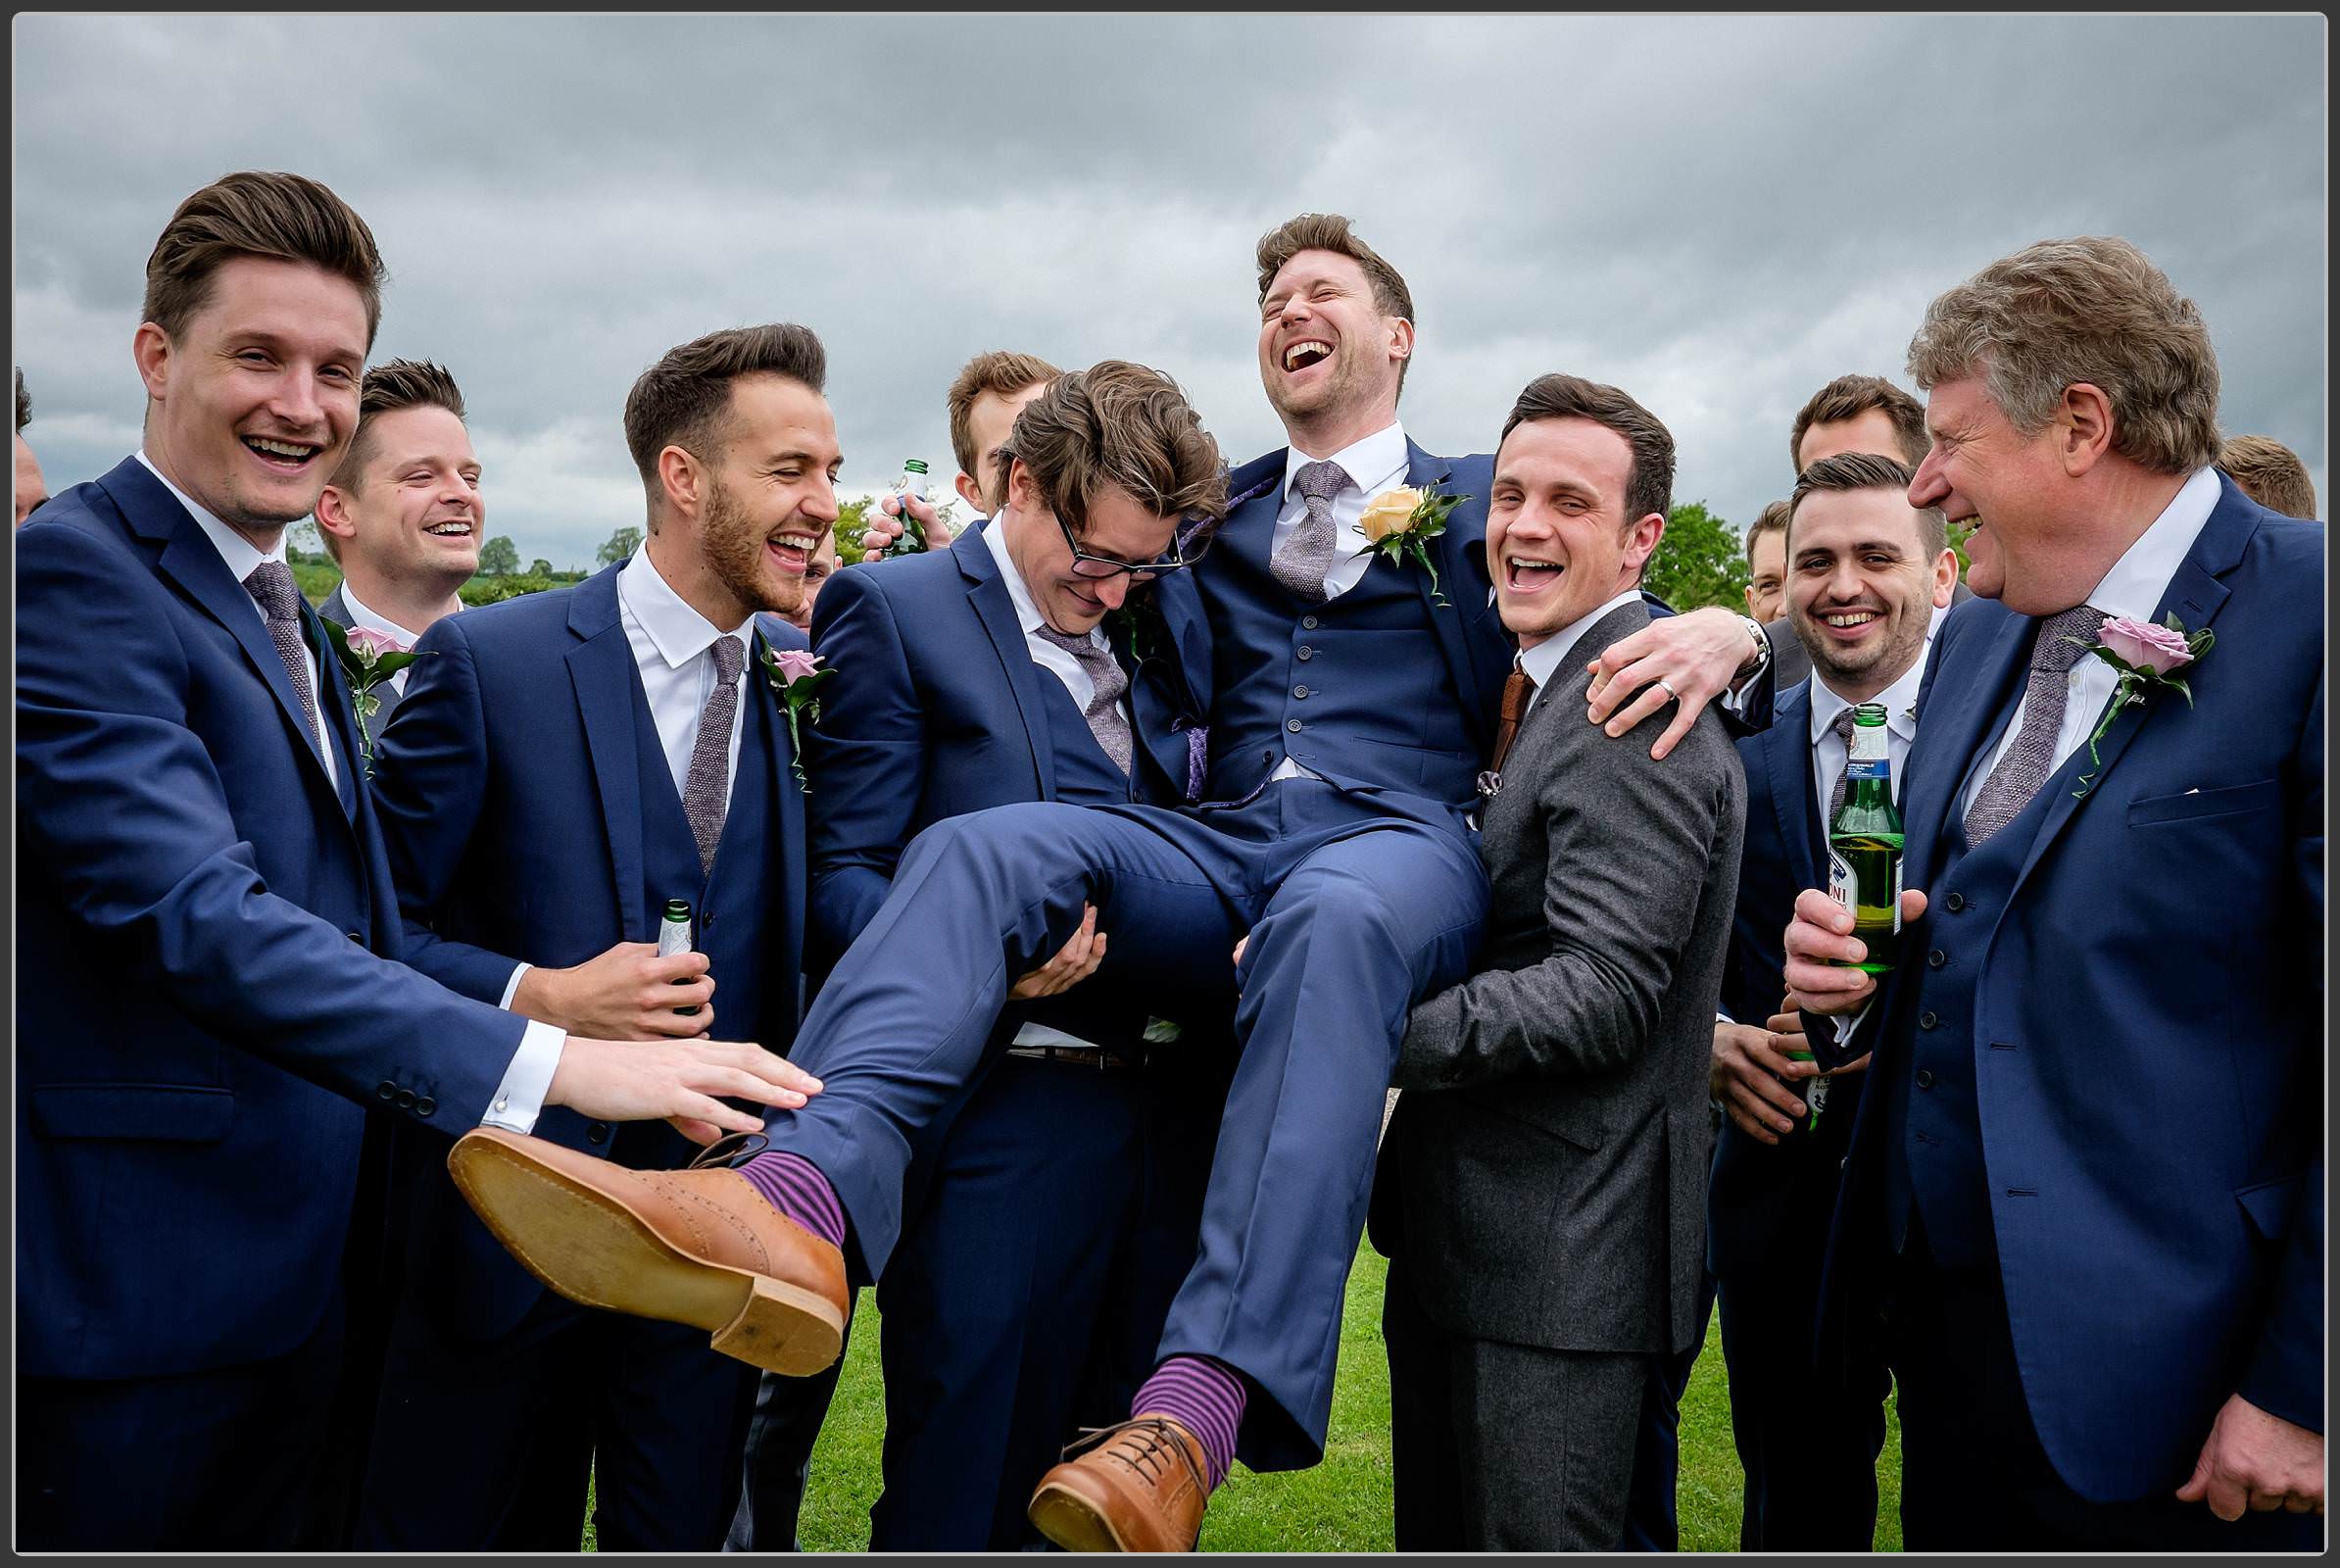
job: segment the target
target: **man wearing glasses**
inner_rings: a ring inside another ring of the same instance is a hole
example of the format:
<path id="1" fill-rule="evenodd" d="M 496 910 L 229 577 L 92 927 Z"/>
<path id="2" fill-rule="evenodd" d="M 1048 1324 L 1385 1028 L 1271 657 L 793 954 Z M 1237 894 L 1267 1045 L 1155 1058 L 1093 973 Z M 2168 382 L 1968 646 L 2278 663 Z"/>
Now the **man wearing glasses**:
<path id="1" fill-rule="evenodd" d="M 871 1550 L 1020 1550 L 1045 1544 L 1025 1517 L 1027 1499 L 1073 1429 L 1117 1421 L 1151 1365 L 1154 1343 L 1182 1273 L 1147 1237 L 1179 1238 L 1191 1255 L 1228 1053 L 1228 1008 L 1214 1018 L 1092 974 L 1107 946 L 1092 923 L 1011 989 L 1000 1056 L 954 1108 L 921 1131 L 907 1176 L 902 1232 L 879 1288 L 886 1396 L 884 1490 L 871 1511 Z M 1007 803 L 1178 804 L 1193 784 L 1185 728 L 1199 720 L 1174 661 L 1134 658 L 1130 610 L 1152 590 L 1118 558 L 1162 554 L 1172 529 L 1145 504 L 1114 493 L 1109 473 L 1135 467 L 1166 490 L 1161 505 L 1221 495 L 1216 448 L 1167 377 L 1138 365 L 1109 362 L 1033 384 L 1000 475 L 1009 424 L 996 425 L 977 470 L 991 515 L 945 548 L 841 572 L 823 596 L 811 630 L 827 667 L 821 723 L 805 732 L 811 811 L 810 968 L 819 975 L 880 909 L 906 844 L 934 821 Z M 793 1418 L 750 1449 L 740 1548 L 788 1548 L 808 1428 Z M 763 1390 L 773 1411 L 798 1409 L 812 1381 L 767 1375 Z M 1179 1045 L 1155 1050 L 1146 1034 L 1156 1013 L 1178 1018 Z"/>
<path id="2" fill-rule="evenodd" d="M 459 1182 L 492 1228 L 556 1287 L 625 1310 L 705 1326 L 718 1348 L 782 1373 L 817 1372 L 837 1353 L 848 1244 L 861 1268 L 881 1275 L 898 1241 L 910 1143 L 997 1057 L 993 1027 L 1015 977 L 1057 952 L 1094 907 L 1111 945 L 1098 977 L 1203 1011 L 1233 1004 L 1241 1054 L 1222 1115 L 1195 1248 L 1130 1420 L 1097 1435 L 1033 1494 L 1032 1519 L 1053 1541 L 1076 1549 L 1192 1549 L 1206 1499 L 1239 1452 L 1255 1469 L 1304 1468 L 1322 1458 L 1345 1280 L 1363 1226 L 1386 1093 L 1411 1003 L 1465 976 L 1488 899 L 1472 821 L 1513 649 L 1492 608 L 1484 546 L 1488 459 L 1437 459 L 1405 439 L 1395 409 L 1415 331 L 1403 279 L 1338 219 L 1311 215 L 1283 225 L 1260 243 L 1260 373 L 1292 444 L 1231 474 L 1232 508 L 1204 570 L 1105 540 L 1106 505 L 1071 521 L 1082 570 L 1153 572 L 1162 621 L 1140 654 L 1206 671 L 1210 720 L 1199 807 L 1015 805 L 939 822 L 908 846 L 882 906 L 845 956 L 800 1035 L 793 1058 L 826 1084 L 803 1111 L 766 1118 L 769 1149 L 735 1171 L 641 1174 L 601 1170 L 536 1141 L 498 1134 L 466 1138 L 453 1156 Z M 1396 478 L 1457 498 L 1441 532 L 1409 555 L 1365 550 L 1365 518 L 1412 510 L 1383 488 Z M 1150 473 L 1103 466 L 1108 499 L 1161 491 Z M 693 1235 L 682 1213 L 720 1213 L 730 1233 Z M 1074 582 L 1066 600 L 1106 608 L 1098 590 Z M 1166 546 L 1174 509 L 1147 502 Z"/>

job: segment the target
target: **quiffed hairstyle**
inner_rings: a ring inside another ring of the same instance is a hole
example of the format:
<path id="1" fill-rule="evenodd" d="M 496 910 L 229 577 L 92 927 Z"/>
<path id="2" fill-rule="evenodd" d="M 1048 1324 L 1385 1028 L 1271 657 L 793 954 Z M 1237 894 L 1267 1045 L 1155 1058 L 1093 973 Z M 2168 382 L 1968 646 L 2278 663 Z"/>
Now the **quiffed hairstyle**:
<path id="1" fill-rule="evenodd" d="M 1352 232 L 1346 217 L 1314 213 L 1296 216 L 1261 237 L 1256 248 L 1259 300 L 1263 305 L 1277 274 L 1294 256 L 1305 250 L 1323 250 L 1349 257 L 1360 265 L 1372 288 L 1377 311 L 1414 322 L 1414 307 L 1407 285 L 1394 268 Z M 1398 365 L 1400 393 L 1411 359 Z"/>
<path id="2" fill-rule="evenodd" d="M 2219 452 L 2217 418 L 2219 379 L 2216 357 L 2199 311 L 2139 249 L 2122 238 L 2089 236 L 2039 242 L 1996 263 L 1933 300 L 1910 347 L 1908 365 L 1921 389 L 1979 374 L 1992 400 L 2019 433 L 2030 436 L 2048 426 L 2070 385 L 2088 382 L 2103 391 L 2112 409 L 2112 451 L 2152 471 L 2178 475 L 2214 465 Z"/>
<path id="3" fill-rule="evenodd" d="M 1744 543 L 1744 552 L 1751 567 L 1756 544 L 1760 537 L 1769 532 L 1778 531 L 1784 535 L 1789 512 L 1789 503 L 1783 499 L 1766 505 L 1747 531 Z"/>
<path id="4" fill-rule="evenodd" d="M 466 417 L 462 393 L 451 373 L 432 362 L 396 359 L 368 369 L 363 377 L 357 430 L 330 482 L 339 489 L 355 491 L 363 484 L 364 468 L 378 436 L 375 420 L 380 416 L 420 407 L 442 408 L 461 419 Z"/>
<path id="5" fill-rule="evenodd" d="M 1521 392 L 1504 425 L 1497 446 L 1523 421 L 1570 417 L 1586 418 L 1613 431 L 1627 442 L 1631 456 L 1624 509 L 1628 524 L 1653 513 L 1663 517 L 1670 513 L 1676 445 L 1667 427 L 1635 400 L 1618 388 L 1556 371 L 1537 377 Z"/>
<path id="6" fill-rule="evenodd" d="M 2258 435 L 2237 435 L 2225 441 L 2217 464 L 2258 504 L 2293 517 L 2309 520 L 2317 519 L 2316 497 L 2311 475 L 2301 459 L 2289 448 L 2271 438 Z"/>
<path id="7" fill-rule="evenodd" d="M 1792 516 L 1809 495 L 1821 492 L 1842 493 L 1876 489 L 1892 490 L 1906 505 L 1906 493 L 1914 478 L 1915 469 L 1880 454 L 1845 453 L 1821 460 L 1801 474 L 1787 504 L 1790 532 L 1786 542 L 1792 559 Z M 1947 523 L 1943 513 L 1937 508 L 1914 509 L 1921 560 L 1930 564 L 1947 546 Z"/>
<path id="8" fill-rule="evenodd" d="M 678 446 L 705 462 L 728 433 L 719 428 L 729 414 L 732 382 L 741 376 L 766 374 L 793 379 L 817 394 L 825 391 L 825 350 L 811 329 L 791 322 L 722 329 L 670 350 L 636 379 L 623 410 L 626 441 L 654 507 L 660 494 L 658 458 L 667 446 Z"/>
<path id="9" fill-rule="evenodd" d="M 15 418 L 15 430 L 20 436 L 31 418 L 31 404 L 21 368 L 14 370 Z"/>
<path id="10" fill-rule="evenodd" d="M 1037 483 L 1042 503 L 1079 536 L 1084 532 L 1089 508 L 1107 486 L 1119 488 L 1151 514 L 1215 525 L 1226 511 L 1225 471 L 1217 446 L 1175 382 L 1162 372 L 1133 363 L 1107 360 L 1085 370 L 1064 373 L 1020 412 L 1000 457 L 1003 468 L 1020 460 Z"/>
<path id="11" fill-rule="evenodd" d="M 975 451 L 970 416 L 974 403 L 985 393 L 1006 398 L 1029 387 L 1054 379 L 1062 373 L 1056 367 L 1035 356 L 1013 351 L 993 351 L 976 356 L 962 368 L 949 389 L 947 403 L 949 435 L 959 471 L 973 477 L 980 475 L 978 466 L 984 454 Z"/>
<path id="12" fill-rule="evenodd" d="M 1836 377 L 1815 393 L 1795 417 L 1790 440 L 1791 465 L 1801 470 L 1800 447 L 1813 424 L 1847 422 L 1875 410 L 1885 413 L 1891 422 L 1900 457 L 1913 469 L 1923 463 L 1929 447 L 1923 405 L 1906 391 L 1883 377 L 1862 374 L 1847 374 Z"/>
<path id="13" fill-rule="evenodd" d="M 208 301 L 213 274 L 224 264 L 243 255 L 312 265 L 354 283 L 364 300 L 369 350 L 378 324 L 386 271 L 367 224 L 325 185 L 292 172 L 240 172 L 226 175 L 185 198 L 165 227 L 148 258 L 142 319 L 156 323 L 175 341 Z"/>

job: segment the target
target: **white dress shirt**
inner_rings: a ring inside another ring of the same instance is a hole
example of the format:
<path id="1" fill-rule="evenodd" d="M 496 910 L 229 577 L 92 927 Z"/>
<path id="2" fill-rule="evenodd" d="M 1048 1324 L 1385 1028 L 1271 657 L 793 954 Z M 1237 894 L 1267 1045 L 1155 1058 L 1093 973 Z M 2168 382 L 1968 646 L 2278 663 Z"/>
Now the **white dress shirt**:
<path id="1" fill-rule="evenodd" d="M 531 1133 L 567 1037 L 564 1031 L 536 1020 L 527 1020 L 521 1041 L 481 1122 L 524 1134 Z M 285 562 L 282 536 L 272 552 L 260 551 L 171 483 L 141 451 L 137 457 L 189 513 L 218 550 L 238 584 L 265 561 Z M 320 684 L 317 656 L 305 643 L 305 655 L 313 695 L 319 704 L 329 699 Z M 328 773 L 338 782 L 331 744 L 320 746 Z M 255 614 L 266 625 L 266 616 L 256 601 L 250 601 Z M 506 1006 L 518 978 L 517 970 L 506 990 Z"/>
<path id="2" fill-rule="evenodd" d="M 419 638 L 418 634 L 388 620 L 362 602 L 345 577 L 341 585 L 342 598 L 357 627 L 392 637 L 410 650 Z M 391 675 L 386 683 L 402 698 L 412 665 Z"/>
<path id="3" fill-rule="evenodd" d="M 282 533 L 272 549 L 264 553 L 169 480 L 141 449 L 137 458 L 186 510 L 218 551 L 228 569 L 239 585 L 266 561 L 288 565 Z M 303 637 L 303 656 L 313 701 L 317 706 L 318 722 L 325 732 L 313 737 L 328 775 L 338 788 L 338 766 L 323 705 L 330 698 L 322 683 L 316 649 Z M 246 600 L 255 617 L 266 627 L 267 615 L 247 591 Z"/>
<path id="4" fill-rule="evenodd" d="M 995 518 L 984 525 L 980 535 L 994 559 L 1014 609 L 1033 662 L 1059 679 L 1083 714 L 1095 693 L 1095 683 L 1070 652 L 1037 635 L 1046 620 L 1007 549 L 1002 525 Z M 1014 1048 L 1046 1047 L 1097 1049 L 1097 1043 L 1036 1022 L 1023 1023 L 1010 1043 Z M 1095 645 L 1109 652 L 1109 644 L 1100 625 L 1090 632 Z M 1126 720 L 1132 720 L 1127 693 L 1116 706 Z"/>
<path id="5" fill-rule="evenodd" d="M 2082 601 L 2110 616 L 2125 616 L 2151 624 L 2162 599 L 2219 500 L 2221 489 L 2215 469 L 2207 468 L 2195 471 L 2161 514 Z M 2068 674 L 2067 701 L 2056 737 L 2051 775 L 2092 733 L 2114 692 L 2120 674 L 2098 658 L 2082 657 Z M 1959 818 L 1970 808 L 1976 791 L 2020 734 L 2027 693 L 1995 748 L 1974 767 L 1960 795 Z"/>
<path id="6" fill-rule="evenodd" d="M 1410 461 L 1401 424 L 1394 422 L 1330 456 L 1349 474 L 1352 483 L 1329 501 L 1336 532 L 1333 555 L 1323 581 L 1327 603 L 1355 587 L 1373 564 L 1373 548 L 1359 525 L 1368 500 L 1404 483 Z M 1282 505 L 1270 538 L 1270 558 L 1283 547 L 1306 515 L 1306 501 L 1296 488 L 1298 469 L 1317 460 L 1293 448 L 1288 450 Z M 1319 776 L 1287 757 L 1270 774 L 1271 781 Z"/>
<path id="7" fill-rule="evenodd" d="M 1561 661 L 1588 629 L 1601 618 L 1622 606 L 1640 601 L 1640 586 L 1636 583 L 1585 614 L 1562 627 L 1553 635 L 1520 654 L 1518 662 L 1534 685 L 1534 691 L 1527 711 L 1532 711 L 1542 700 L 1549 680 L 1555 673 Z"/>
<path id="8" fill-rule="evenodd" d="M 1002 525 L 994 520 L 983 527 L 981 535 L 996 564 L 1015 611 L 1032 662 L 1056 675 L 1084 715 L 1095 693 L 1095 682 L 1071 652 L 1038 635 L 1047 622 L 1007 549 Z M 1094 647 L 1110 654 L 1110 644 L 1100 624 L 1088 634 Z M 1132 719 L 1127 693 L 1116 705 L 1126 722 Z"/>

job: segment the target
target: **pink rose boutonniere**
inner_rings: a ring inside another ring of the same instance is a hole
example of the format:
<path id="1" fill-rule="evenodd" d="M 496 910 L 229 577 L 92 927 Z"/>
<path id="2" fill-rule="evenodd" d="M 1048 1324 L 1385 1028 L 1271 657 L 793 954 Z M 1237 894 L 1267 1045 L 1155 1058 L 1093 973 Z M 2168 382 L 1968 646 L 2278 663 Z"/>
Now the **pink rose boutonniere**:
<path id="1" fill-rule="evenodd" d="M 2216 635 L 2207 628 L 2188 634 L 2174 612 L 2161 626 L 2124 616 L 2109 617 L 2103 624 L 2095 642 L 2083 645 L 2087 652 L 2121 672 L 2113 697 L 2089 741 L 2091 763 L 2101 767 L 2098 746 L 2116 717 L 2126 706 L 2142 706 L 2156 690 L 2174 690 L 2192 706 L 2193 701 L 2187 679 L 2177 673 L 2198 662 L 2211 648 Z M 2073 798 L 2083 800 L 2093 786 L 2094 771 L 2082 777 Z"/>
<path id="2" fill-rule="evenodd" d="M 1438 586 L 1437 570 L 1429 552 L 1429 542 L 1444 532 L 1448 514 L 1470 496 L 1400 486 L 1370 498 L 1360 517 L 1360 529 L 1372 549 L 1400 564 L 1410 557 L 1429 572 L 1435 601 L 1442 605 L 1446 603 Z"/>
<path id="3" fill-rule="evenodd" d="M 804 792 L 809 794 L 808 780 L 803 765 L 800 716 L 805 722 L 817 723 L 821 714 L 817 685 L 835 672 L 821 667 L 821 657 L 804 650 L 776 650 L 766 647 L 760 656 L 768 682 L 779 698 L 792 742 L 792 771 Z"/>
<path id="4" fill-rule="evenodd" d="M 409 650 L 394 637 L 368 628 L 346 628 L 327 618 L 322 623 L 333 640 L 340 662 L 350 684 L 364 774 L 370 782 L 373 768 L 373 746 L 368 725 L 381 704 L 373 689 L 413 664 L 420 656 Z"/>

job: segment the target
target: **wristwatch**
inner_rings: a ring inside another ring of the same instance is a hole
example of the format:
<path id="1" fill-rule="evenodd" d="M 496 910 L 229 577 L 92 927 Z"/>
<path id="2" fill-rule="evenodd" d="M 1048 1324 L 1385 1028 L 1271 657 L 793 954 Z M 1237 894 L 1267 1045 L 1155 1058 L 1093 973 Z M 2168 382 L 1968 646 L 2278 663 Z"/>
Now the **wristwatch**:
<path id="1" fill-rule="evenodd" d="M 1772 661 L 1772 651 L 1768 639 L 1760 622 L 1742 613 L 1738 618 L 1754 643 L 1754 651 L 1749 662 L 1741 663 L 1733 673 L 1737 679 L 1751 679 L 1762 672 Z"/>

